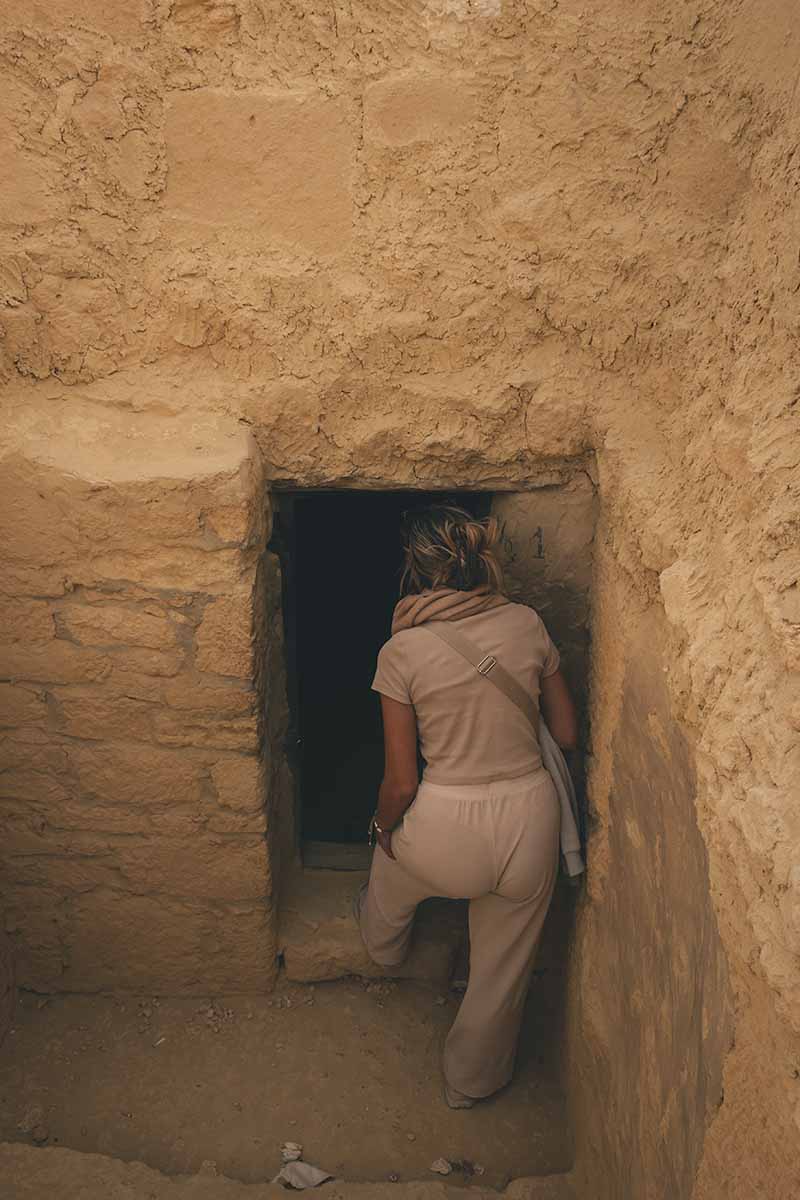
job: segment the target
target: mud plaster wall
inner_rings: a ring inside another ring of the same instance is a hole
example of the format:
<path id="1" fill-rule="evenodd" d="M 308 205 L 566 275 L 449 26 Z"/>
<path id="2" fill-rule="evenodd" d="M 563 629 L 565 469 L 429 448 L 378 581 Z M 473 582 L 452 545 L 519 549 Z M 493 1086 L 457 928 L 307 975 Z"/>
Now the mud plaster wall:
<path id="1" fill-rule="evenodd" d="M 370 485 L 523 487 L 566 481 L 594 450 L 604 517 L 593 592 L 609 594 L 595 644 L 592 791 L 600 824 L 582 928 L 582 968 L 571 1050 L 586 1147 L 603 1147 L 608 1195 L 629 1170 L 628 1141 L 607 1128 L 633 1129 L 637 1095 L 646 1094 L 653 1122 L 636 1133 L 642 1195 L 665 1196 L 663 1137 L 671 1137 L 679 1195 L 691 1188 L 705 1113 L 713 1106 L 730 1001 L 736 1041 L 724 1061 L 724 1101 L 704 1138 L 696 1197 L 782 1196 L 796 1190 L 800 1002 L 798 816 L 790 802 L 798 771 L 797 407 L 797 16 L 792 0 L 708 0 L 703 5 L 437 0 L 377 4 L 67 0 L 55 7 L 2 1 L 5 169 L 1 183 L 3 369 L 9 425 L 6 492 L 10 656 L 3 672 L 14 734 L 5 739 L 11 927 L 26 956 L 24 981 L 46 987 L 107 985 L 125 953 L 130 981 L 168 976 L 177 988 L 227 983 L 245 961 L 256 964 L 243 986 L 270 985 L 269 884 L 257 776 L 263 673 L 254 691 L 250 604 L 263 541 L 257 481 Z M 602 920 L 672 872 L 634 830 L 675 838 L 693 809 L 703 846 L 689 840 L 693 902 L 645 988 L 613 974 L 615 944 Z M 673 1011 L 692 1034 L 686 1089 L 675 1095 L 677 1053 L 659 1057 L 652 1036 Z M 625 701 L 629 691 L 652 711 L 658 791 L 634 788 L 641 720 Z M 686 1019 L 686 964 L 707 962 L 709 1012 Z M 635 814 L 632 836 L 623 830 L 628 806 L 665 801 L 664 828 Z M 210 814 L 242 804 L 244 824 L 215 831 Z M 620 1018 L 620 987 L 636 1008 L 636 1041 Z M 197 820 L 170 833 L 171 815 L 195 804 Z M 726 954 L 727 984 L 713 943 L 715 922 Z"/>

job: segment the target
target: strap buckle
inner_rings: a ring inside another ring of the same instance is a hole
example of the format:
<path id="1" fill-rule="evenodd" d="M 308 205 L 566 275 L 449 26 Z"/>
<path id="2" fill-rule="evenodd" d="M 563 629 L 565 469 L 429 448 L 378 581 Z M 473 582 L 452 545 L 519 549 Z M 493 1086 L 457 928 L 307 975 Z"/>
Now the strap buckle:
<path id="1" fill-rule="evenodd" d="M 487 675 L 497 663 L 496 658 L 492 655 L 486 655 L 477 665 L 476 670 L 483 676 Z"/>

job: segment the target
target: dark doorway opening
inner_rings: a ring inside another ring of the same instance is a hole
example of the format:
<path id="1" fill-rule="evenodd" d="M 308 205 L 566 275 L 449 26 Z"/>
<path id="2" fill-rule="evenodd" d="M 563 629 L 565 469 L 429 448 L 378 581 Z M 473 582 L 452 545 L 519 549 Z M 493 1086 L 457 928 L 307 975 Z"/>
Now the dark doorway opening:
<path id="1" fill-rule="evenodd" d="M 398 597 L 402 557 L 399 530 L 402 512 L 411 507 L 447 497 L 481 517 L 490 511 L 490 493 L 375 492 L 333 491 L 317 493 L 284 493 L 278 501 L 274 544 L 283 559 L 286 643 L 291 726 L 288 744 L 298 791 L 298 821 L 300 837 L 305 846 L 332 843 L 345 847 L 365 844 L 367 825 L 375 807 L 384 762 L 379 700 L 371 688 L 378 651 L 389 636 L 392 612 Z"/>

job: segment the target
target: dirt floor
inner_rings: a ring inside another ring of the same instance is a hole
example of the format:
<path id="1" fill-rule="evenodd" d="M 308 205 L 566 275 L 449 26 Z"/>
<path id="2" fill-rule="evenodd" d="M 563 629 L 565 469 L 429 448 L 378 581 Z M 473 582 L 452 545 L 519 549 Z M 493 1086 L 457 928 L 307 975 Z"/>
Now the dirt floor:
<path id="1" fill-rule="evenodd" d="M 203 1169 L 247 1182 L 270 1180 L 280 1167 L 280 1148 L 285 1139 L 302 1143 L 307 1160 L 349 1180 L 434 1179 L 429 1166 L 439 1156 L 478 1165 L 484 1172 L 458 1171 L 449 1179 L 503 1188 L 511 1178 L 567 1170 L 572 1159 L 564 1099 L 559 1083 L 555 1038 L 558 980 L 548 971 L 535 979 L 516 1080 L 504 1093 L 466 1113 L 449 1111 L 442 1098 L 439 1065 L 440 1045 L 458 1005 L 457 994 L 444 996 L 419 984 L 346 980 L 313 987 L 283 983 L 273 996 L 169 1000 L 149 997 L 21 996 L 13 1028 L 0 1052 L 0 1141 L 67 1147 L 145 1163 L 169 1174 L 187 1174 Z"/>

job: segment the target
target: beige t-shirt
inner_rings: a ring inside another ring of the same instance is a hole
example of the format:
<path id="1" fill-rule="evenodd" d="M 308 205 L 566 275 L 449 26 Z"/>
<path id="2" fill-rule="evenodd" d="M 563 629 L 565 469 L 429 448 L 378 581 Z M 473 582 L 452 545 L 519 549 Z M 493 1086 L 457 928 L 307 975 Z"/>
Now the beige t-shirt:
<path id="1" fill-rule="evenodd" d="M 397 701 L 414 705 L 422 753 L 426 763 L 424 778 L 431 782 L 448 784 L 479 783 L 516 778 L 532 772 L 542 765 L 537 736 L 525 715 L 486 678 L 479 676 L 472 664 L 423 625 L 398 632 L 381 648 L 372 689 Z M 559 655 L 536 611 L 522 604 L 509 604 L 451 622 L 485 654 L 492 654 L 538 702 L 541 676 L 553 674 L 559 667 Z"/>

